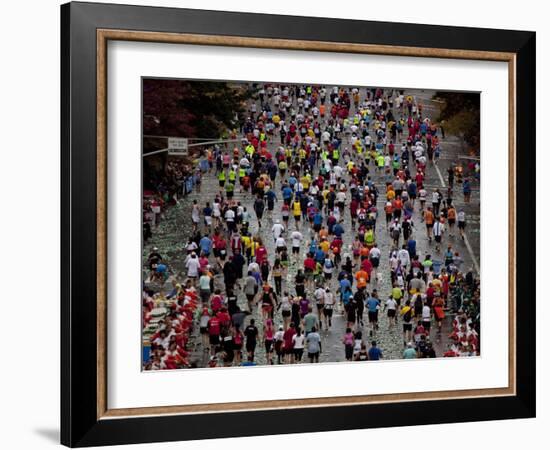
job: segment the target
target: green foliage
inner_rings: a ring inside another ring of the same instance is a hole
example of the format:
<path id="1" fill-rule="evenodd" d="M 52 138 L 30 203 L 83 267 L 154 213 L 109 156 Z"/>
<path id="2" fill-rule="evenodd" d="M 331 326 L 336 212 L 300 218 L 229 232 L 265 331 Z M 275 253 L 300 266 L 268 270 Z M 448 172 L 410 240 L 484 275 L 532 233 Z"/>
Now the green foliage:
<path id="1" fill-rule="evenodd" d="M 434 97 L 444 102 L 439 116 L 437 120 L 444 125 L 446 133 L 461 136 L 467 144 L 477 151 L 480 145 L 480 93 L 436 92 Z"/>

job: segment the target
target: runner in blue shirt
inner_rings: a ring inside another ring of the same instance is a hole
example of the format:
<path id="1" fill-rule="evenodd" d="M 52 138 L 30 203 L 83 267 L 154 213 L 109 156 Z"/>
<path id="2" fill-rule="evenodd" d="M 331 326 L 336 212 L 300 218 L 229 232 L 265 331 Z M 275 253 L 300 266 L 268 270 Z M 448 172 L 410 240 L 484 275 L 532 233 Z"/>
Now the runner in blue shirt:
<path id="1" fill-rule="evenodd" d="M 380 360 L 383 356 L 382 352 L 377 346 L 377 342 L 372 340 L 371 347 L 368 352 L 368 359 L 372 361 L 375 360 Z"/>
<path id="2" fill-rule="evenodd" d="M 315 253 L 315 258 L 314 256 L 315 261 L 321 263 L 321 264 L 324 263 L 325 258 L 325 254 L 323 250 L 321 248 L 317 248 L 316 252 Z"/>
<path id="3" fill-rule="evenodd" d="M 294 190 L 294 187 L 297 182 L 297 180 L 295 176 L 293 175 L 291 175 L 288 180 L 291 188 Z"/>
<path id="4" fill-rule="evenodd" d="M 336 237 L 341 238 L 344 233 L 344 230 L 341 224 L 339 223 L 337 223 L 333 226 L 332 231 L 332 232 Z"/>
<path id="5" fill-rule="evenodd" d="M 350 289 L 351 291 L 351 287 L 352 287 L 350 282 L 347 278 L 342 278 L 340 281 L 340 289 L 342 292 L 347 289 Z"/>
<path id="6" fill-rule="evenodd" d="M 284 202 L 288 205 L 290 205 L 291 199 L 292 199 L 293 191 L 288 185 L 285 185 L 282 190 L 282 194 Z"/>
<path id="7" fill-rule="evenodd" d="M 203 238 L 199 241 L 199 246 L 201 250 L 201 251 L 205 256 L 209 256 L 212 248 L 212 241 L 208 236 L 206 233 Z"/>
<path id="8" fill-rule="evenodd" d="M 372 328 L 370 334 L 372 335 L 374 331 L 378 329 L 378 312 L 380 308 L 380 301 L 377 297 L 376 289 L 372 293 L 366 300 L 365 304 L 366 308 L 367 306 L 369 323 Z"/>

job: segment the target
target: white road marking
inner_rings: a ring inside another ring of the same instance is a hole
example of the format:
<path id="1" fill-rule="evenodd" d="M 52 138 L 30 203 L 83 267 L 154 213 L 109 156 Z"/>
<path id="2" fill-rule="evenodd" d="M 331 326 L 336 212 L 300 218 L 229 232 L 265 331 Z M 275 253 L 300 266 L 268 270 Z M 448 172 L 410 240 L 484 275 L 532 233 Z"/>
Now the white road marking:
<path id="1" fill-rule="evenodd" d="M 464 236 L 464 242 L 466 246 L 470 256 L 478 275 L 480 275 L 480 268 L 468 239 L 466 233 Z M 435 168 L 441 182 L 443 188 L 447 187 L 446 186 L 443 178 L 438 166 L 434 165 Z"/>
<path id="2" fill-rule="evenodd" d="M 466 235 L 465 233 L 464 238 L 464 242 L 466 246 L 473 263 L 478 275 L 480 275 L 480 268 L 478 263 L 473 252 L 472 248 Z"/>
<path id="3" fill-rule="evenodd" d="M 434 164 L 434 166 L 441 182 L 442 187 L 445 188 L 446 186 L 444 180 L 437 164 Z"/>

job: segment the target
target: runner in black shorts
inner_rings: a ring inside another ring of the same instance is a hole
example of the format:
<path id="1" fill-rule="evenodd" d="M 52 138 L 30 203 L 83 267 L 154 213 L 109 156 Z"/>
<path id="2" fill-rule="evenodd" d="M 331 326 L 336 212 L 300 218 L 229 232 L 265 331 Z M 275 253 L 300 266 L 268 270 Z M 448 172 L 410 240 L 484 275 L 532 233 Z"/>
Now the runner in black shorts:
<path id="1" fill-rule="evenodd" d="M 318 363 L 319 361 L 319 352 L 314 352 L 316 353 L 308 353 L 308 358 L 309 358 L 311 363 Z"/>
<path id="2" fill-rule="evenodd" d="M 369 311 L 368 314 L 369 323 L 376 325 L 378 321 L 378 311 Z"/>
<path id="3" fill-rule="evenodd" d="M 429 332 L 431 328 L 431 320 L 424 321 L 423 319 L 422 324 L 423 326 L 426 331 Z"/>
<path id="4" fill-rule="evenodd" d="M 318 315 L 320 326 L 321 329 L 323 327 L 321 326 L 324 312 L 324 304 L 322 303 L 316 303 L 317 308 L 318 312 Z"/>
<path id="5" fill-rule="evenodd" d="M 264 341 L 265 349 L 265 353 L 268 354 L 272 352 L 273 350 L 273 339 L 265 339 Z"/>
<path id="6" fill-rule="evenodd" d="M 220 341 L 220 336 L 218 335 L 210 335 L 209 338 L 209 342 L 211 346 L 215 347 L 219 345 Z"/>
<path id="7" fill-rule="evenodd" d="M 333 310 L 332 305 L 324 305 L 323 308 L 323 313 L 326 320 L 326 322 L 327 328 L 331 327 L 332 323 Z"/>

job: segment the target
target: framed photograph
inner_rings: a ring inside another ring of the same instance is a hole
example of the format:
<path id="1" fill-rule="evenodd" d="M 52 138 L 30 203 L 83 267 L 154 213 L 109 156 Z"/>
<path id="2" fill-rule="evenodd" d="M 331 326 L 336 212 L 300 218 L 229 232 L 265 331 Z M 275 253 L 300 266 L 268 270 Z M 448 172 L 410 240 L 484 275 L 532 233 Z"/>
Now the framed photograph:
<path id="1" fill-rule="evenodd" d="M 62 444 L 73 447 L 534 417 L 535 413 L 535 246 L 535 33 L 531 32 L 70 2 L 61 7 L 62 111 L 62 346 Z"/>

